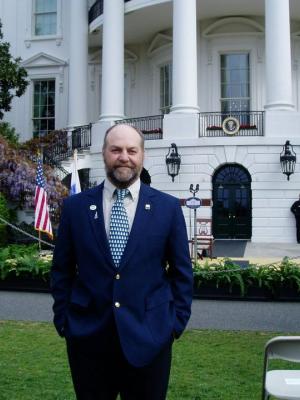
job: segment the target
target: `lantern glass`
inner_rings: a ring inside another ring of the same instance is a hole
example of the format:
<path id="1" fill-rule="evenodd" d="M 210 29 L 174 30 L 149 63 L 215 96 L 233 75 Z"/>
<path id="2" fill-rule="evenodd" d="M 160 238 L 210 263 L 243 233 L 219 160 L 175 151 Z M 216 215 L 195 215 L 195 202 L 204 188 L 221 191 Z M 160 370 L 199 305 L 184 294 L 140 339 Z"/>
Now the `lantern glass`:
<path id="1" fill-rule="evenodd" d="M 282 154 L 281 152 L 280 159 L 282 173 L 286 175 L 288 180 L 289 180 L 290 175 L 294 173 L 295 169 L 296 161 L 296 154 L 293 149 L 293 147 L 288 140 L 283 147 Z"/>
<path id="2" fill-rule="evenodd" d="M 170 148 L 166 157 L 166 163 L 167 167 L 168 175 L 172 177 L 172 181 L 174 182 L 174 178 L 179 174 L 179 172 L 181 161 L 181 157 L 178 153 L 176 144 L 172 143 Z"/>

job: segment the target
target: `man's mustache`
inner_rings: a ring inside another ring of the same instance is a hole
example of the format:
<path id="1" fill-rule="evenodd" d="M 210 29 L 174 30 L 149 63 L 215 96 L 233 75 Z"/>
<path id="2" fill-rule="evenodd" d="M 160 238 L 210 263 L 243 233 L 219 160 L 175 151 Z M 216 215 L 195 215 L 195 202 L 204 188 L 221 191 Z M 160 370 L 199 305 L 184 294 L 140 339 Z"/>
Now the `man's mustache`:
<path id="1" fill-rule="evenodd" d="M 134 168 L 134 166 L 126 164 L 117 164 L 119 165 L 115 165 L 113 168 L 115 169 L 123 167 L 126 167 L 132 169 Z"/>

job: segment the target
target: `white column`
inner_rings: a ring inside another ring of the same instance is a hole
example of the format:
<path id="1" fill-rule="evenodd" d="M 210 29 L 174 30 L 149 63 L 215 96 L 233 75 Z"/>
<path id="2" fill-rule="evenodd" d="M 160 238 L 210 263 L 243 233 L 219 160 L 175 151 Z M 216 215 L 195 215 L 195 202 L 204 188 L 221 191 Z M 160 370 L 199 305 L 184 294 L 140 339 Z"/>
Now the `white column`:
<path id="1" fill-rule="evenodd" d="M 268 110 L 293 110 L 294 108 L 292 97 L 292 81 L 291 58 L 290 18 L 289 5 L 289 0 L 265 0 L 265 25 L 266 47 L 266 103 L 265 108 Z"/>
<path id="2" fill-rule="evenodd" d="M 171 109 L 171 113 L 199 113 L 197 87 L 197 31 L 196 0 L 173 0 L 173 105 Z"/>
<path id="3" fill-rule="evenodd" d="M 68 126 L 77 126 L 87 124 L 87 101 L 88 79 L 88 13 L 86 0 L 73 0 L 69 2 L 70 6 L 70 45 L 69 68 L 69 91 Z"/>
<path id="4" fill-rule="evenodd" d="M 102 62 L 102 83 L 101 106 L 101 111 L 100 120 L 105 121 L 111 121 L 124 118 L 124 0 L 104 0 L 103 31 Z"/>

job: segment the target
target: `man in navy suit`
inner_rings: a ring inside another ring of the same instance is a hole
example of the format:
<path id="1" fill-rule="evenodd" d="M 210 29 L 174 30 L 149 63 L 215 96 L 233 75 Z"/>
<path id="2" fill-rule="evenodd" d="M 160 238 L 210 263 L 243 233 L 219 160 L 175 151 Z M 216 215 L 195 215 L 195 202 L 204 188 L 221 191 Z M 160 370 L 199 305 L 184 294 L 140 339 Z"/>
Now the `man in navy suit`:
<path id="1" fill-rule="evenodd" d="M 64 203 L 53 259 L 51 278 L 52 293 L 54 298 L 54 324 L 60 336 L 65 337 L 72 377 L 77 399 L 82 400 L 115 400 L 119 393 L 122 400 L 162 400 L 166 398 L 171 362 L 171 352 L 173 340 L 181 335 L 190 317 L 192 297 L 192 271 L 185 222 L 178 199 L 141 183 L 139 177 L 143 167 L 144 153 L 144 141 L 142 133 L 135 128 L 127 125 L 115 125 L 106 132 L 103 147 L 103 156 L 107 179 L 99 186 L 68 198 Z M 111 221 L 116 218 L 114 208 L 121 189 L 128 189 L 122 204 L 128 230 L 125 248 L 119 261 L 115 261 L 116 249 L 111 238 L 119 220 L 112 229 Z"/>

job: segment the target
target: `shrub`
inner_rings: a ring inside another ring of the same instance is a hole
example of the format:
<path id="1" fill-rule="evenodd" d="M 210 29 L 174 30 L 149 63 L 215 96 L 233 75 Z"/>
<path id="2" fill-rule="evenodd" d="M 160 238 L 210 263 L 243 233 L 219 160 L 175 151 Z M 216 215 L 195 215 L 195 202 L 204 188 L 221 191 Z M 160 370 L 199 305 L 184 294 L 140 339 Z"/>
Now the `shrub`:
<path id="1" fill-rule="evenodd" d="M 32 245 L 10 245 L 0 250 L 0 279 L 4 279 L 11 276 L 34 277 L 42 278 L 46 280 L 48 278 L 52 259 L 52 254 L 47 254 L 41 255 L 39 253 L 37 243 Z"/>
<path id="2" fill-rule="evenodd" d="M 226 286 L 229 288 L 229 292 L 232 292 L 233 287 L 239 287 L 240 293 L 243 297 L 245 293 L 245 283 L 242 276 L 240 267 L 234 263 L 235 262 L 229 259 L 224 259 L 226 260 L 211 263 L 207 261 L 202 265 L 197 264 L 194 267 L 194 278 L 197 288 L 204 284 L 213 284 L 217 288 Z"/>
<path id="3" fill-rule="evenodd" d="M 216 288 L 223 287 L 227 287 L 231 293 L 234 287 L 238 287 L 240 292 L 241 296 L 245 296 L 250 288 L 256 287 L 269 290 L 275 296 L 279 293 L 281 288 L 284 286 L 292 289 L 296 289 L 300 297 L 300 267 L 297 262 L 286 257 L 280 262 L 267 265 L 260 265 L 250 264 L 248 268 L 242 268 L 232 260 L 228 259 L 211 262 L 207 260 L 204 264 L 197 263 L 194 267 L 194 279 L 195 287 L 201 290 L 201 286 L 206 285 L 215 286 Z"/>
<path id="4" fill-rule="evenodd" d="M 1 122 L 0 125 L 0 135 L 6 139 L 7 141 L 8 142 L 13 145 L 17 145 L 19 141 L 19 136 L 16 132 L 14 127 L 11 127 L 9 123 L 5 122 Z"/>

